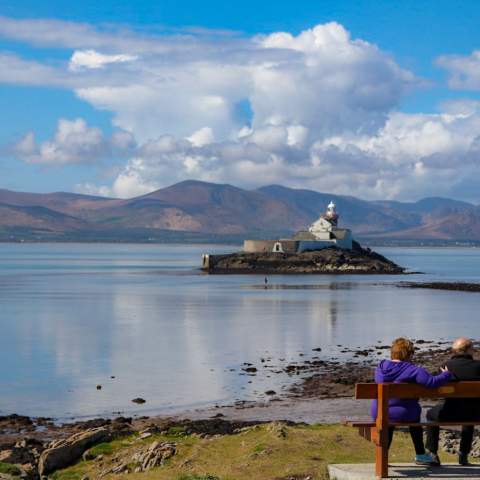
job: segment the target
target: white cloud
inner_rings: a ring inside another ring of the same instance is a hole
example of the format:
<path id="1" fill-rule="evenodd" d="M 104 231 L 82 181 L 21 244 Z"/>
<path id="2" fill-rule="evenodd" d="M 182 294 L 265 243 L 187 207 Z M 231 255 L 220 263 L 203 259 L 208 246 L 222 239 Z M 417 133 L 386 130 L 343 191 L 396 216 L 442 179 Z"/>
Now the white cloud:
<path id="1" fill-rule="evenodd" d="M 56 62 L 54 67 L 19 60 L 16 68 L 11 69 L 4 81 L 61 86 L 74 89 L 78 97 L 88 102 L 96 108 L 112 112 L 115 126 L 133 133 L 141 143 L 165 133 L 187 138 L 203 128 L 209 128 L 216 140 L 231 139 L 241 128 L 251 123 L 255 129 L 270 126 L 303 127 L 314 136 L 327 135 L 348 130 L 372 132 L 382 125 L 389 110 L 396 107 L 404 92 L 418 81 L 411 73 L 400 68 L 390 57 L 368 42 L 351 39 L 348 32 L 340 25 L 335 23 L 320 25 L 294 36 L 284 33 L 246 38 L 231 37 L 211 38 L 188 35 L 144 36 L 130 32 L 100 32 L 87 25 L 45 20 L 16 20 L 0 18 L 0 35 L 44 45 L 76 48 L 66 66 Z M 242 106 L 248 105 L 251 115 L 242 111 Z"/>
<path id="2" fill-rule="evenodd" d="M 53 139 L 37 144 L 33 132 L 29 132 L 18 142 L 13 146 L 13 151 L 19 158 L 28 163 L 48 164 L 55 165 L 83 163 L 90 163 L 95 162 L 100 158 L 117 154 L 124 155 L 134 146 L 133 137 L 127 132 L 116 132 L 109 138 L 105 136 L 99 128 L 89 127 L 83 119 L 78 118 L 74 120 L 60 119 Z"/>
<path id="3" fill-rule="evenodd" d="M 227 182 L 254 187 L 270 183 L 286 183 L 293 186 L 360 196 L 366 198 L 412 199 L 422 195 L 459 195 L 464 183 L 480 177 L 480 116 L 476 114 L 438 114 L 422 115 L 392 113 L 382 128 L 375 135 L 349 134 L 320 139 L 308 146 L 292 144 L 287 127 L 271 126 L 248 133 L 237 140 L 198 145 L 169 136 L 147 143 L 140 147 L 135 158 L 128 161 L 114 183 L 112 194 L 126 198 L 134 193 L 143 193 L 189 177 L 206 181 Z M 478 199 L 473 192 L 462 192 L 466 196 Z"/>
<path id="4" fill-rule="evenodd" d="M 437 58 L 436 64 L 448 71 L 449 76 L 448 83 L 451 88 L 463 90 L 480 90 L 480 50 L 475 50 L 469 55 L 444 55 Z"/>
<path id="5" fill-rule="evenodd" d="M 208 144 L 213 143 L 214 139 L 213 133 L 211 128 L 207 127 L 203 127 L 195 132 L 189 137 L 186 138 L 195 146 L 200 147 Z"/>
<path id="6" fill-rule="evenodd" d="M 88 195 L 97 196 L 107 197 L 111 196 L 112 192 L 111 188 L 107 186 L 98 186 L 89 182 L 81 184 L 76 184 L 74 188 L 74 192 Z"/>
<path id="7" fill-rule="evenodd" d="M 151 38 L 140 35 L 124 28 L 110 29 L 106 28 L 100 30 L 86 23 L 72 22 L 50 19 L 17 19 L 0 16 L 0 36 L 18 41 L 22 41 L 37 46 L 45 46 L 57 48 L 88 48 L 112 50 L 122 50 L 126 48 L 130 51 L 138 51 L 149 50 L 166 51 L 160 38 Z"/>
<path id="8" fill-rule="evenodd" d="M 24 60 L 10 53 L 0 52 L 0 83 L 19 85 L 27 85 L 40 86 L 44 85 L 53 86 L 63 86 L 68 84 L 68 80 L 64 74 L 49 66 L 37 62 Z"/>
<path id="9" fill-rule="evenodd" d="M 103 54 L 94 50 L 78 50 L 73 53 L 69 63 L 69 69 L 72 71 L 78 71 L 84 69 L 99 69 L 104 67 L 109 64 L 130 62 L 136 60 L 138 57 L 134 55 L 120 54 L 111 55 Z"/>

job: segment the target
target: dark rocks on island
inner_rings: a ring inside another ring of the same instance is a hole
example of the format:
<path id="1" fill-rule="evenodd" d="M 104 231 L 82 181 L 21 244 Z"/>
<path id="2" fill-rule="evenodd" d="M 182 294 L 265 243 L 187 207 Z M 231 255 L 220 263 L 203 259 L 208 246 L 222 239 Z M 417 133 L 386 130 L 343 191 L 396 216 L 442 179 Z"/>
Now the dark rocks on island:
<path id="1" fill-rule="evenodd" d="M 205 272 L 212 274 L 300 274 L 400 274 L 405 273 L 405 269 L 383 256 L 367 248 L 363 248 L 359 243 L 353 240 L 351 230 L 337 227 L 339 217 L 335 209 L 335 205 L 332 201 L 323 215 L 306 230 L 297 232 L 292 239 L 264 240 L 245 240 L 243 251 L 227 254 L 213 255 L 207 254 L 203 255 L 202 268 Z M 269 288 L 267 278 L 265 278 L 264 289 Z"/>
<path id="2" fill-rule="evenodd" d="M 314 251 L 306 251 L 299 253 L 275 253 L 271 252 L 257 253 L 247 253 L 241 252 L 222 255 L 209 255 L 209 266 L 203 269 L 212 274 L 236 274 L 240 273 L 277 274 L 299 273 L 312 274 L 400 274 L 405 273 L 405 269 L 377 253 L 356 244 L 352 250 L 346 250 L 335 247 L 330 247 Z"/>

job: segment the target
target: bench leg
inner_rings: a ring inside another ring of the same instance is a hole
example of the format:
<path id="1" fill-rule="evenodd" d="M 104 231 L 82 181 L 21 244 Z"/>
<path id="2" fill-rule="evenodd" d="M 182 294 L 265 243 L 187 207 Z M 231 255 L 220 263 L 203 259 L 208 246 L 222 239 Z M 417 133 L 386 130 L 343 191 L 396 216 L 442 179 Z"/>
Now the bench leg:
<path id="1" fill-rule="evenodd" d="M 376 459 L 375 472 L 377 478 L 388 478 L 388 431 L 383 431 L 379 432 L 379 438 L 376 444 Z"/>
<path id="2" fill-rule="evenodd" d="M 376 439 L 376 478 L 384 478 L 388 477 L 388 453 L 389 441 L 388 418 L 388 407 L 389 391 L 388 384 L 378 384 L 378 395 L 377 399 L 378 405 L 377 409 L 376 428 L 377 432 Z"/>
<path id="3" fill-rule="evenodd" d="M 374 439 L 372 436 L 372 427 L 358 427 L 358 431 L 359 435 L 369 441 L 374 441 Z"/>

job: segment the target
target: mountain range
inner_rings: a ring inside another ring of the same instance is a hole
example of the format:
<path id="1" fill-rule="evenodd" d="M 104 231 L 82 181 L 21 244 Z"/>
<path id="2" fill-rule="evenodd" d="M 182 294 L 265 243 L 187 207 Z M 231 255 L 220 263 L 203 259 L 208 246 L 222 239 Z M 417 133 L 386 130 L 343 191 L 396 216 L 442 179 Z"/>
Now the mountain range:
<path id="1" fill-rule="evenodd" d="M 389 243 L 434 241 L 447 242 L 480 242 L 480 207 L 470 203 L 439 197 L 426 198 L 416 202 L 380 201 L 368 201 L 353 197 L 273 185 L 248 190 L 225 184 L 216 184 L 189 180 L 131 199 L 117 199 L 62 192 L 45 194 L 18 192 L 0 189 L 0 241 L 131 241 L 146 242 L 187 241 L 238 241 L 246 237 L 256 238 L 263 237 L 269 238 L 288 235 L 311 224 L 325 209 L 331 199 L 336 203 L 341 225 L 352 229 L 355 237 L 365 241 Z"/>

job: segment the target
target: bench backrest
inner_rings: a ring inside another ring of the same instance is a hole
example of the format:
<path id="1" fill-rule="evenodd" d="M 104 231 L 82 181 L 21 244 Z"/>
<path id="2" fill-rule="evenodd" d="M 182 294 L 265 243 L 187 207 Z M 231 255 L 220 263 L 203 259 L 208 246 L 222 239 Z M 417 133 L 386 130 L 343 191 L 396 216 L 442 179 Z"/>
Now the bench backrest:
<path id="1" fill-rule="evenodd" d="M 388 397 L 398 398 L 480 398 L 480 381 L 463 381 L 461 382 L 452 382 L 440 387 L 432 389 L 417 384 L 405 383 L 386 383 L 382 384 L 388 391 Z M 355 399 L 378 399 L 379 384 L 371 383 L 360 383 L 355 385 Z"/>

